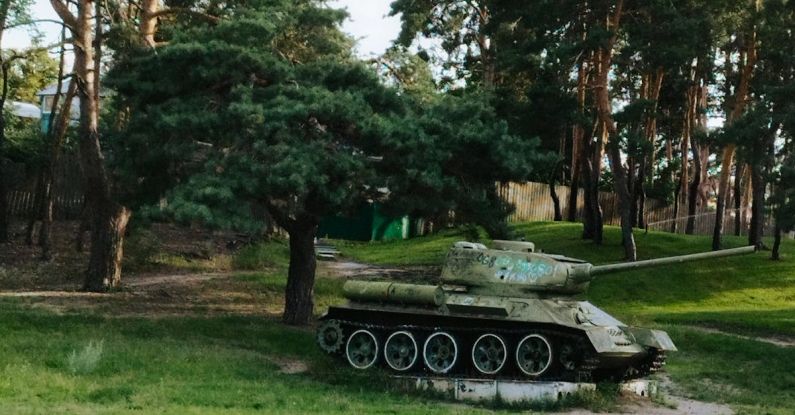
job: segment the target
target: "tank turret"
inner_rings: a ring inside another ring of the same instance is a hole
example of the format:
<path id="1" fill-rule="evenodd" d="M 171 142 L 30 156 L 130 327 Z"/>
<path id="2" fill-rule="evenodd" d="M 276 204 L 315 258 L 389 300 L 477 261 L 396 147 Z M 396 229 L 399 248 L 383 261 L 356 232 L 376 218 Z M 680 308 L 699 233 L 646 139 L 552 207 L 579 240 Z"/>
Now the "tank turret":
<path id="1" fill-rule="evenodd" d="M 471 292 L 484 294 L 505 295 L 574 294 L 584 292 L 587 288 L 588 284 L 596 275 L 655 266 L 750 253 L 754 252 L 753 246 L 639 261 L 595 266 L 584 261 L 559 255 L 537 253 L 532 250 L 518 250 L 502 241 L 496 241 L 495 249 L 489 249 L 482 245 L 466 242 L 458 242 L 448 253 L 442 272 L 442 282 L 449 284 L 455 284 L 469 287 Z"/>
<path id="2" fill-rule="evenodd" d="M 661 369 L 666 353 L 677 349 L 664 331 L 628 326 L 592 304 L 578 298 L 595 276 L 625 270 L 719 257 L 752 253 L 753 246 L 640 261 L 596 266 L 578 259 L 537 252 L 533 243 L 521 241 L 493 241 L 491 249 L 478 243 L 458 242 L 449 250 L 441 274 L 441 284 L 410 284 L 397 282 L 349 280 L 343 285 L 343 295 L 349 300 L 348 304 L 330 307 L 317 330 L 317 342 L 325 352 L 341 356 L 353 367 L 362 370 L 377 366 L 402 374 L 491 378 L 499 377 L 553 380 L 592 380 L 637 378 Z"/>

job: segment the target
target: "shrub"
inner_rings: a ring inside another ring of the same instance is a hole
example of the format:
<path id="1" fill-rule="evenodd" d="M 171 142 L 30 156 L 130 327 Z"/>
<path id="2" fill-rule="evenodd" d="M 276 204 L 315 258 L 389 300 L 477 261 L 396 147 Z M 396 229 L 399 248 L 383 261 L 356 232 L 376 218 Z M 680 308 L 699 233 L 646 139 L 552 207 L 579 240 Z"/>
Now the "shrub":
<path id="1" fill-rule="evenodd" d="M 151 266 L 155 263 L 162 248 L 162 244 L 158 237 L 150 230 L 141 228 L 137 228 L 132 231 L 125 241 L 124 252 L 124 267 L 129 270 L 140 270 Z"/>
<path id="2" fill-rule="evenodd" d="M 97 367 L 101 360 L 103 352 L 104 345 L 103 341 L 96 342 L 91 341 L 80 350 L 81 351 L 74 350 L 67 356 L 67 367 L 72 374 L 85 374 L 92 373 Z"/>

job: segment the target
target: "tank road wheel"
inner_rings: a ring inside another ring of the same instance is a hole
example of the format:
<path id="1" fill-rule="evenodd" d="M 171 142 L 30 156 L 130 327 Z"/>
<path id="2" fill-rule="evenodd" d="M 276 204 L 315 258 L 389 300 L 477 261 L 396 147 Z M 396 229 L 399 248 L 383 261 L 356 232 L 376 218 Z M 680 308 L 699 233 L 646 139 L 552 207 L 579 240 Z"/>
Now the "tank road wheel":
<path id="1" fill-rule="evenodd" d="M 375 335 L 371 332 L 365 329 L 361 329 L 353 333 L 349 338 L 346 345 L 346 357 L 351 366 L 357 369 L 367 369 L 374 365 L 378 357 L 378 342 Z"/>
<path id="2" fill-rule="evenodd" d="M 409 331 L 398 331 L 391 334 L 387 339 L 384 345 L 384 358 L 389 367 L 397 371 L 404 371 L 410 369 L 416 362 L 418 355 L 418 347 L 414 337 Z"/>
<path id="3" fill-rule="evenodd" d="M 501 370 L 507 359 L 507 348 L 503 339 L 496 335 L 492 334 L 484 334 L 477 339 L 474 344 L 472 350 L 472 358 L 475 368 L 481 373 L 489 375 L 495 374 Z"/>
<path id="4" fill-rule="evenodd" d="M 582 353 L 578 353 L 578 348 L 574 345 L 570 343 L 561 344 L 558 359 L 562 368 L 569 371 L 573 371 L 577 369 L 580 364 L 580 358 L 582 355 Z"/>
<path id="5" fill-rule="evenodd" d="M 340 351 L 344 342 L 344 335 L 339 321 L 335 320 L 326 320 L 317 328 L 316 339 L 321 349 L 329 353 L 336 353 Z"/>
<path id="6" fill-rule="evenodd" d="M 437 332 L 430 335 L 425 342 L 423 350 L 423 357 L 425 365 L 433 372 L 438 374 L 442 374 L 446 373 L 452 369 L 456 362 L 458 357 L 458 345 L 453 336 L 445 332 Z"/>
<path id="7" fill-rule="evenodd" d="M 547 371 L 550 367 L 552 362 L 552 349 L 550 343 L 544 336 L 537 334 L 530 334 L 522 339 L 519 343 L 516 352 L 516 361 L 519 368 L 525 375 L 536 377 L 541 375 Z"/>

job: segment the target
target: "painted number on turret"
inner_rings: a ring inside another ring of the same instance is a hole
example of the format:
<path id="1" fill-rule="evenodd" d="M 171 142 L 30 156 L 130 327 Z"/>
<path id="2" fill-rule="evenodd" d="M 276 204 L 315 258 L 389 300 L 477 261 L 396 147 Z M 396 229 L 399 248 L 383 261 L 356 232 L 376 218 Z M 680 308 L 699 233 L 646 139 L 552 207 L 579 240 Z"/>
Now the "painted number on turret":
<path id="1" fill-rule="evenodd" d="M 492 255 L 488 253 L 466 250 L 453 250 L 448 253 L 447 258 L 447 266 L 452 273 L 465 273 L 471 266 L 476 265 L 483 266 L 490 270 L 494 269 L 494 277 L 501 282 L 514 282 L 523 283 L 530 282 L 532 283 L 543 277 L 553 275 L 554 271 L 554 267 L 542 261 L 530 261 L 521 257 L 514 257 L 510 255 Z"/>
<path id="2" fill-rule="evenodd" d="M 540 278 L 546 276 L 551 275 L 553 271 L 553 267 L 545 263 L 538 261 L 530 261 L 520 258 L 515 258 L 508 256 L 499 256 L 493 264 L 498 268 L 495 272 L 495 277 L 502 281 L 513 282 L 535 282 Z"/>

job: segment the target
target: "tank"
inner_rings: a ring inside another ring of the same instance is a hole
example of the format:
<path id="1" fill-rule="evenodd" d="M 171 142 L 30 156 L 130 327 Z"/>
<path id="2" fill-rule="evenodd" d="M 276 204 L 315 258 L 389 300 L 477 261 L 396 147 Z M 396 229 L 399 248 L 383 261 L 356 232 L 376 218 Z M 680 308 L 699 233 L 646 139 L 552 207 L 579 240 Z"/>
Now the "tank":
<path id="1" fill-rule="evenodd" d="M 623 380 L 645 376 L 662 368 L 666 353 L 676 351 L 674 343 L 665 331 L 628 326 L 582 298 L 590 282 L 598 275 L 667 264 L 752 253 L 753 246 L 618 264 L 596 265 L 564 256 L 536 252 L 533 242 L 495 241 L 490 249 L 479 243 L 456 242 L 446 257 L 439 286 L 396 282 L 348 280 L 342 288 L 348 304 L 330 307 L 322 317 L 315 336 L 321 349 L 340 358 L 355 369 L 365 370 L 380 367 L 402 375 L 582 381 Z"/>

